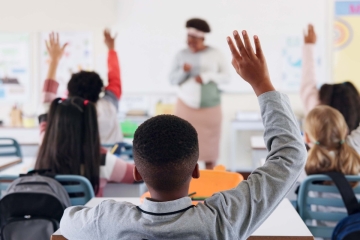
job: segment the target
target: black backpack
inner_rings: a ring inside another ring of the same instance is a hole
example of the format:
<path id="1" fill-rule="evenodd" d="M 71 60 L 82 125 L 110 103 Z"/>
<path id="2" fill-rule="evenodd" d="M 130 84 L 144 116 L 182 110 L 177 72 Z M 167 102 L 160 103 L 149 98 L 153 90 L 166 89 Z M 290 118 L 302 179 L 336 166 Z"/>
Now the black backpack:
<path id="1" fill-rule="evenodd" d="M 340 193 L 348 213 L 348 216 L 341 220 L 336 226 L 333 232 L 332 239 L 335 240 L 360 240 L 360 206 L 352 188 L 348 181 L 342 173 L 336 172 L 324 173 L 331 178 L 337 187 Z"/>
<path id="2" fill-rule="evenodd" d="M 9 186 L 0 202 L 0 216 L 1 240 L 16 240 L 20 239 L 25 240 L 31 240 L 35 239 L 40 240 L 49 240 L 52 233 L 58 229 L 60 220 L 66 207 L 71 206 L 68 194 L 62 185 L 51 176 L 33 175 L 36 173 L 44 174 L 45 171 L 33 171 L 13 181 Z"/>

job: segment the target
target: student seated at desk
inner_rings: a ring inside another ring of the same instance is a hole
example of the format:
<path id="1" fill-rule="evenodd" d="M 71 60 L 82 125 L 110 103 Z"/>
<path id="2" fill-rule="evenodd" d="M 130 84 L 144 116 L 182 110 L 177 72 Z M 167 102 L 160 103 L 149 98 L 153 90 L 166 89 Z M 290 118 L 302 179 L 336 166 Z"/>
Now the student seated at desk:
<path id="1" fill-rule="evenodd" d="M 321 104 L 330 106 L 338 110 L 344 116 L 349 132 L 346 137 L 346 141 L 351 144 L 354 149 L 360 154 L 360 96 L 355 86 L 350 82 L 346 82 L 334 84 L 323 84 L 318 91 L 317 86 L 315 72 L 314 46 L 317 39 L 313 25 L 309 25 L 308 30 L 304 38 L 303 57 L 302 76 L 300 92 L 300 96 L 306 113 L 310 112 L 313 108 Z"/>
<path id="2" fill-rule="evenodd" d="M 50 169 L 56 174 L 73 174 L 85 176 L 91 183 L 98 197 L 102 195 L 102 190 L 108 181 L 128 183 L 133 183 L 134 181 L 132 174 L 134 165 L 127 163 L 123 160 L 118 158 L 101 148 L 97 118 L 96 104 L 78 97 L 71 97 L 67 99 L 55 98 L 56 94 L 45 94 L 45 98 L 44 105 L 51 103 L 48 113 L 40 116 L 40 133 L 43 137 L 35 165 L 35 169 Z M 48 47 L 48 51 L 52 62 L 58 62 L 64 52 L 65 46 L 60 47 L 58 36 L 51 33 Z M 56 74 L 50 67 L 49 75 L 53 80 Z"/>
<path id="3" fill-rule="evenodd" d="M 112 38 L 109 31 L 105 30 L 104 33 L 105 43 L 108 49 L 108 86 L 105 87 L 104 96 L 100 98 L 100 95 L 104 88 L 103 82 L 99 75 L 95 72 L 83 71 L 73 74 L 68 83 L 67 89 L 70 97 L 80 97 L 90 101 L 96 104 L 100 138 L 102 144 L 112 144 L 123 141 L 123 137 L 117 117 L 118 103 L 122 93 L 119 62 L 115 48 L 115 38 Z M 57 89 L 59 85 L 55 78 L 55 75 L 48 75 L 43 90 L 46 96 L 51 96 L 56 95 Z M 56 72 L 58 64 L 52 59 L 50 66 L 51 71 Z"/>
<path id="4" fill-rule="evenodd" d="M 65 238 L 72 239 L 220 239 L 247 239 L 264 221 L 274 210 L 294 184 L 304 166 L 306 158 L 306 151 L 297 121 L 291 109 L 287 96 L 275 91 L 270 80 L 265 59 L 261 49 L 259 39 L 255 37 L 256 54 L 252 48 L 248 34 L 243 30 L 244 45 L 238 33 L 234 31 L 234 36 L 238 49 L 228 37 L 228 43 L 233 54 L 233 65 L 239 75 L 251 84 L 258 98 L 265 127 L 265 139 L 269 152 L 265 165 L 255 170 L 246 181 L 242 181 L 237 187 L 231 190 L 218 193 L 194 207 L 188 194 L 191 178 L 199 178 L 199 168 L 197 163 L 199 155 L 198 137 L 195 128 L 183 119 L 170 115 L 161 115 L 150 119 L 142 124 L 137 130 L 134 137 L 134 159 L 136 166 L 134 170 L 134 176 L 136 180 L 144 180 L 151 194 L 151 199 L 147 199 L 139 206 L 126 202 L 104 201 L 99 205 L 93 208 L 81 206 L 71 207 L 65 210 L 60 226 L 61 232 Z"/>
<path id="5" fill-rule="evenodd" d="M 311 148 L 308 154 L 308 159 L 305 166 L 306 175 L 318 174 L 335 171 L 340 172 L 346 175 L 358 175 L 360 172 L 360 156 L 351 146 L 351 142 L 349 143 L 345 140 L 348 132 L 348 128 L 345 120 L 342 114 L 337 110 L 328 106 L 323 105 L 316 107 L 310 111 L 305 120 L 305 137 L 306 141 Z M 328 212 L 346 212 L 345 208 L 317 206 L 319 211 Z M 321 197 L 328 198 L 341 198 L 340 194 L 327 193 L 323 193 Z M 335 227 L 336 223 L 324 222 L 327 226 L 331 226 Z"/>

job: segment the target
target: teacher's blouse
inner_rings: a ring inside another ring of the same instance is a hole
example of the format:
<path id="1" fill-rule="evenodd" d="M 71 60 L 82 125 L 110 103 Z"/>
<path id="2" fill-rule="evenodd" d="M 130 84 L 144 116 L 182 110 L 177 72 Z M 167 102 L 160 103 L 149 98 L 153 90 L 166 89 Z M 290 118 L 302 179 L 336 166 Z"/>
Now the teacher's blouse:
<path id="1" fill-rule="evenodd" d="M 207 47 L 206 49 L 196 53 L 191 52 L 189 49 L 184 49 L 177 54 L 171 70 L 170 79 L 171 83 L 179 86 L 178 92 L 178 96 L 187 106 L 194 108 L 207 108 L 216 106 L 220 104 L 220 92 L 217 85 L 219 84 L 228 82 L 230 78 L 228 70 L 228 66 L 229 62 L 225 62 L 221 53 L 217 50 L 211 47 Z M 192 68 L 190 72 L 186 72 L 182 69 L 185 63 L 190 64 Z M 203 84 L 200 84 L 195 81 L 195 77 L 199 75 L 202 78 Z"/>

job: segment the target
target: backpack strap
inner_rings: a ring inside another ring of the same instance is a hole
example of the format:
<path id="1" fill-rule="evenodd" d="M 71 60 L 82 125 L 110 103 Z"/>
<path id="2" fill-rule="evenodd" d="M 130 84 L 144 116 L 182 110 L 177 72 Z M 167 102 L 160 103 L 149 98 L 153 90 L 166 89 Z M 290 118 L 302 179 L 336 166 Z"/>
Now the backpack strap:
<path id="1" fill-rule="evenodd" d="M 337 187 L 341 195 L 348 213 L 348 215 L 354 214 L 355 213 L 360 212 L 360 206 L 352 188 L 345 176 L 345 175 L 339 172 L 326 172 L 328 173 L 323 173 L 329 176 L 333 181 Z"/>

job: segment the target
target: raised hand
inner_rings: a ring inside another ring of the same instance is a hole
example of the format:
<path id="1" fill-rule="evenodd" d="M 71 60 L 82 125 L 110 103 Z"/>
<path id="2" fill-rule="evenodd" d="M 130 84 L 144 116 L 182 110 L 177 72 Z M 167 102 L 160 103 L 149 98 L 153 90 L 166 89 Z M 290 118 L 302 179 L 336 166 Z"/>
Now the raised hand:
<path id="1" fill-rule="evenodd" d="M 183 66 L 183 70 L 186 72 L 190 72 L 192 68 L 193 67 L 189 64 L 185 63 Z"/>
<path id="2" fill-rule="evenodd" d="M 269 74 L 267 67 L 266 60 L 263 54 L 259 38 L 256 36 L 254 36 L 254 40 L 256 52 L 254 52 L 253 48 L 250 41 L 249 37 L 246 31 L 242 31 L 244 42 L 242 40 L 238 32 L 234 31 L 233 33 L 236 44 L 236 47 L 231 38 L 227 36 L 227 41 L 231 52 L 233 57 L 232 64 L 237 73 L 246 81 L 251 85 L 255 92 L 257 96 L 261 95 L 261 94 L 266 92 L 275 90 L 271 82 Z"/>
<path id="3" fill-rule="evenodd" d="M 105 29 L 107 30 L 104 30 L 104 41 L 109 51 L 110 50 L 114 50 L 115 46 L 115 41 L 116 35 L 113 37 L 112 37 L 109 29 Z"/>
<path id="4" fill-rule="evenodd" d="M 304 34 L 304 43 L 307 44 L 315 44 L 317 39 L 316 33 L 315 32 L 314 27 L 311 23 L 310 25 L 309 23 L 307 31 Z"/>
<path id="5" fill-rule="evenodd" d="M 59 34 L 57 33 L 51 32 L 53 33 L 49 34 L 49 39 L 46 43 L 47 50 L 51 59 L 51 61 L 59 61 L 63 55 L 65 49 L 67 45 L 67 43 L 61 46 L 59 40 Z"/>

